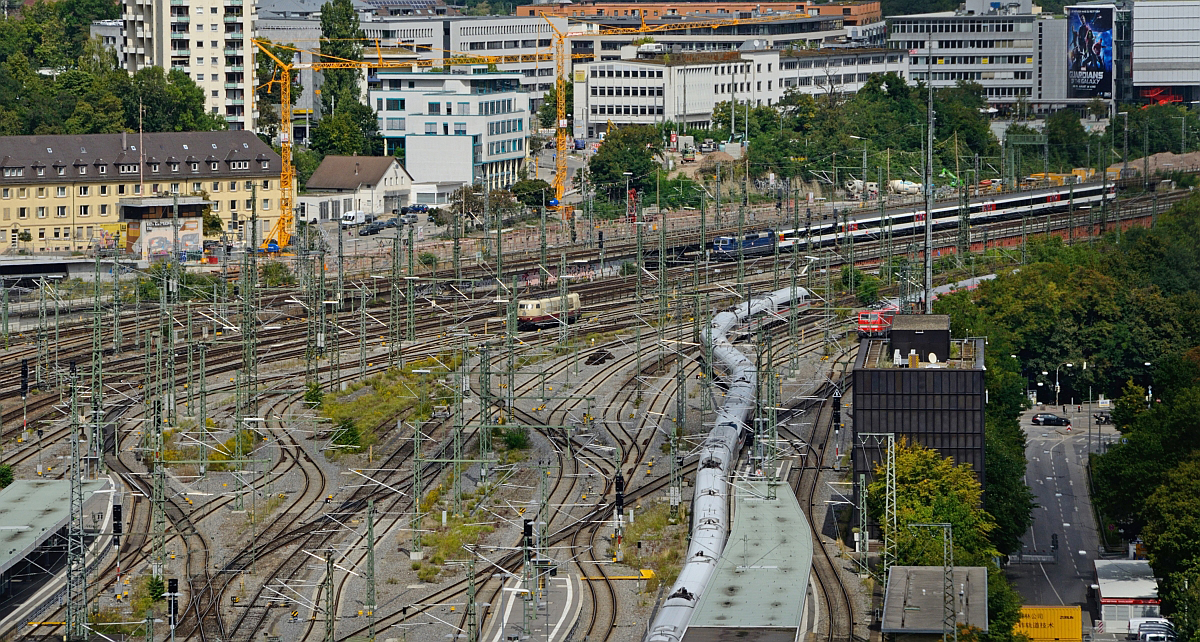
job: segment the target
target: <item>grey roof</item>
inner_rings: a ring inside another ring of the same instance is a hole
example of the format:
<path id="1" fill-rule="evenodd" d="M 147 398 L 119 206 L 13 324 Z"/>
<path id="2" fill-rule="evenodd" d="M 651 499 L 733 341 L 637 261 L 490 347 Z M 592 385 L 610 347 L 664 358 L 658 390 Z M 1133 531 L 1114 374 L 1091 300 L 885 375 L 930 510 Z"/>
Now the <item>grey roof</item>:
<path id="1" fill-rule="evenodd" d="M 291 16 L 297 17 L 306 16 L 316 16 L 320 13 L 322 6 L 326 0 L 260 0 L 255 4 L 260 18 Z M 374 8 L 360 0 L 351 0 L 356 12 L 371 12 Z"/>
<path id="2" fill-rule="evenodd" d="M 70 480 L 17 480 L 0 491 L 0 575 L 5 572 L 34 549 L 66 525 L 69 512 Z M 91 495 L 111 486 L 107 478 L 83 482 L 85 503 Z"/>
<path id="3" fill-rule="evenodd" d="M 944 606 L 944 585 L 943 566 L 893 566 L 889 571 L 881 630 L 885 633 L 913 633 L 942 634 Z M 977 628 L 986 633 L 988 629 L 987 588 L 987 570 L 983 567 L 954 567 L 953 574 L 957 622 Z"/>
<path id="4" fill-rule="evenodd" d="M 1158 585 L 1148 561 L 1144 560 L 1095 560 L 1094 565 L 1101 599 L 1158 599 Z"/>
<path id="5" fill-rule="evenodd" d="M 950 328 L 950 317 L 947 315 L 896 315 L 893 321 L 892 330 L 911 331 L 948 331 Z"/>
<path id="6" fill-rule="evenodd" d="M 788 631 L 787 639 L 794 639 L 801 622 L 813 553 L 813 541 L 811 529 L 790 486 L 783 484 L 778 486 L 776 500 L 765 500 L 765 484 L 737 484 L 730 537 L 707 588 L 702 595 L 683 638 L 687 642 L 737 638 L 749 642 L 764 639 L 775 639 L 781 630 Z"/>
<path id="7" fill-rule="evenodd" d="M 144 180 L 183 180 L 202 179 L 208 176 L 228 176 L 231 172 L 229 163 L 236 161 L 251 161 L 248 169 L 236 171 L 240 175 L 267 177 L 279 175 L 282 167 L 280 156 L 252 132 L 243 130 L 208 132 L 184 132 L 74 135 L 12 136 L 0 137 L 0 168 L 25 168 L 21 177 L 0 177 L 0 184 L 6 185 L 85 180 L 91 182 L 136 180 L 137 174 L 121 174 L 117 165 L 137 164 L 144 157 L 146 163 L 160 163 L 159 173 L 145 171 Z M 195 173 L 185 166 L 173 173 L 160 164 L 197 162 L 199 166 Z M 67 168 L 64 176 L 58 177 L 54 167 Z M 43 176 L 38 176 L 34 169 L 39 167 L 48 168 Z M 91 167 L 86 175 L 79 174 L 78 167 Z M 218 161 L 218 170 L 211 170 L 208 162 Z M 262 159 L 269 162 L 265 171 L 259 164 Z M 107 172 L 100 174 L 99 166 L 105 166 Z"/>
<path id="8" fill-rule="evenodd" d="M 378 185 L 384 176 L 394 164 L 407 173 L 395 157 L 385 156 L 376 157 L 364 156 L 325 156 L 320 165 L 307 182 L 306 188 L 310 190 L 356 190 L 364 184 Z"/>

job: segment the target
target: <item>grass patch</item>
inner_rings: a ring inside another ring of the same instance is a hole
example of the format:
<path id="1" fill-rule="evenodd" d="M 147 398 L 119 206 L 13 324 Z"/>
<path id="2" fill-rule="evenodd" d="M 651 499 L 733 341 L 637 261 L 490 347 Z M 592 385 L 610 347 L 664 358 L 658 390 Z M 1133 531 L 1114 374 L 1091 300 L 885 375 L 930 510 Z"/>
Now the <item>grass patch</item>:
<path id="1" fill-rule="evenodd" d="M 622 545 L 626 565 L 640 569 L 652 569 L 656 577 L 647 580 L 646 592 L 656 592 L 661 582 L 669 586 L 674 583 L 680 572 L 682 559 L 687 549 L 687 524 L 686 507 L 681 504 L 676 524 L 670 524 L 670 508 L 667 502 L 658 502 L 636 516 L 634 524 L 627 527 Z M 643 545 L 638 548 L 639 540 Z"/>
<path id="2" fill-rule="evenodd" d="M 352 385 L 345 391 L 335 396 L 327 394 L 320 401 L 320 412 L 331 419 L 339 431 L 334 443 L 360 450 L 377 443 L 376 429 L 403 413 L 410 413 L 410 420 L 421 421 L 429 419 L 435 405 L 449 405 L 453 390 L 436 382 L 459 366 L 460 357 L 447 354 L 409 362 L 404 368 L 391 368 L 384 372 Z M 371 388 L 370 393 L 362 393 L 363 388 Z M 353 431 L 346 430 L 345 426 L 353 426 Z"/>

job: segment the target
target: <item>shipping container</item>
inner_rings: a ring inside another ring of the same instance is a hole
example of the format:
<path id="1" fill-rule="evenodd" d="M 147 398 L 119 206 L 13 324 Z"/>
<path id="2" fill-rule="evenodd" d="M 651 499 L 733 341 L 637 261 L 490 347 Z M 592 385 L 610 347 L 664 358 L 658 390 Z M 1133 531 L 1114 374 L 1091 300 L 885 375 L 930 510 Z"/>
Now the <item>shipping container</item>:
<path id="1" fill-rule="evenodd" d="M 1082 640 L 1082 615 L 1080 606 L 1023 606 L 1021 618 L 1014 627 L 1013 632 L 1023 634 L 1035 642 L 1050 641 L 1077 642 Z"/>

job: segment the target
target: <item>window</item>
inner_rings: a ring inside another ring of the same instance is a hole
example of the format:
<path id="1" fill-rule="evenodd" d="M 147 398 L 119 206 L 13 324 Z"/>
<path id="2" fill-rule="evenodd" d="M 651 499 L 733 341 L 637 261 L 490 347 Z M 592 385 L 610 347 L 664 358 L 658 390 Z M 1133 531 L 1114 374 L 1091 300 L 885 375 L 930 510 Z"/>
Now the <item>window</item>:
<path id="1" fill-rule="evenodd" d="M 124 174 L 137 173 L 137 165 L 131 164 L 123 164 L 118 166 L 119 173 Z"/>
<path id="2" fill-rule="evenodd" d="M 269 169 L 269 161 L 260 161 L 260 169 L 265 170 Z"/>
<path id="3" fill-rule="evenodd" d="M 437 123 L 431 122 L 425 122 L 425 135 L 437 135 Z"/>
<path id="4" fill-rule="evenodd" d="M 11 198 L 11 188 L 3 188 L 0 192 L 0 197 L 7 199 Z"/>
<path id="5" fill-rule="evenodd" d="M 3 173 L 4 178 L 14 177 L 18 177 L 23 176 L 23 168 L 4 168 Z"/>
<path id="6" fill-rule="evenodd" d="M 101 185 L 99 188 L 100 192 L 99 195 L 102 196 L 107 196 L 108 194 L 109 189 L 107 185 Z"/>
<path id="7" fill-rule="evenodd" d="M 28 219 L 28 214 L 29 208 L 25 207 L 18 207 L 18 219 Z"/>
<path id="8" fill-rule="evenodd" d="M 238 185 L 237 181 L 230 181 L 229 186 L 229 190 L 232 191 L 237 191 L 238 187 Z"/>
<path id="9" fill-rule="evenodd" d="M 179 163 L 169 163 L 169 165 L 170 171 L 174 172 L 178 172 L 179 170 Z"/>
<path id="10" fill-rule="evenodd" d="M 456 122 L 454 125 L 454 135 L 467 135 L 466 127 L 466 123 Z"/>
<path id="11" fill-rule="evenodd" d="M 37 214 L 37 218 L 42 219 L 47 218 L 47 207 L 41 206 L 36 209 Z"/>
<path id="12" fill-rule="evenodd" d="M 80 166 L 79 169 L 78 173 L 81 175 L 85 175 L 89 172 L 87 166 Z"/>
<path id="13" fill-rule="evenodd" d="M 386 109 L 389 111 L 399 111 L 405 109 L 405 99 L 394 99 L 390 98 L 386 100 Z"/>
<path id="14" fill-rule="evenodd" d="M 463 116 L 470 115 L 470 102 L 458 102 L 458 113 Z"/>
<path id="15" fill-rule="evenodd" d="M 404 118 L 386 118 L 386 129 L 393 131 L 399 131 L 404 130 Z"/>
<path id="16" fill-rule="evenodd" d="M 201 191 L 202 189 L 202 184 L 199 182 L 193 182 L 192 185 L 192 192 L 197 193 Z"/>
<path id="17" fill-rule="evenodd" d="M 251 199 L 246 199 L 245 204 L 246 209 L 253 209 L 254 205 L 253 200 Z"/>
<path id="18" fill-rule="evenodd" d="M 229 201 L 230 206 L 230 210 L 235 211 L 238 209 L 238 201 L 235 199 Z"/>
<path id="19" fill-rule="evenodd" d="M 46 236 L 46 229 L 44 228 L 39 228 L 38 235 L 38 239 L 41 240 L 45 240 Z"/>
<path id="20" fill-rule="evenodd" d="M 160 163 L 151 163 L 150 166 L 152 173 L 156 173 L 160 171 L 159 166 L 160 168 Z"/>
<path id="21" fill-rule="evenodd" d="M 86 217 L 90 215 L 90 205 L 79 205 L 78 215 L 81 217 Z"/>
<path id="22" fill-rule="evenodd" d="M 170 183 L 170 191 L 172 194 L 176 194 L 180 193 L 180 183 Z"/>
<path id="23" fill-rule="evenodd" d="M 67 195 L 66 186 L 58 186 L 56 189 L 56 196 L 60 198 L 66 197 Z"/>
<path id="24" fill-rule="evenodd" d="M 219 192 L 221 183 L 217 181 L 213 181 L 215 182 L 212 182 L 212 189 L 211 191 L 215 192 Z"/>
<path id="25" fill-rule="evenodd" d="M 230 168 L 233 170 L 245 170 L 249 169 L 249 161 L 230 161 Z"/>
<path id="26" fill-rule="evenodd" d="M 98 173 L 101 174 L 106 174 L 107 172 L 107 166 L 103 165 L 99 165 L 101 166 L 98 166 Z"/>
<path id="27" fill-rule="evenodd" d="M 89 186 L 84 185 L 78 187 L 78 196 L 85 197 L 89 195 Z"/>
<path id="28" fill-rule="evenodd" d="M 427 105 L 427 114 L 432 115 L 440 115 L 441 111 L 441 102 L 429 102 Z"/>
<path id="29" fill-rule="evenodd" d="M 99 215 L 102 216 L 107 216 L 108 214 L 108 205 L 106 204 L 101 204 L 100 207 Z"/>
<path id="30" fill-rule="evenodd" d="M 64 176 L 65 174 L 65 167 L 56 167 L 56 172 L 58 176 Z"/>
<path id="31" fill-rule="evenodd" d="M 36 167 L 36 172 L 37 176 L 43 176 L 45 172 L 45 168 L 43 167 L 38 167 L 37 169 Z"/>
<path id="32" fill-rule="evenodd" d="M 270 209 L 270 199 L 262 199 L 262 208 L 264 211 Z"/>
<path id="33" fill-rule="evenodd" d="M 262 183 L 262 188 L 265 189 L 270 189 L 270 185 L 271 181 L 269 180 L 263 180 Z"/>
<path id="34" fill-rule="evenodd" d="M 60 218 L 65 218 L 67 215 L 67 206 L 57 206 L 56 212 L 56 216 Z"/>

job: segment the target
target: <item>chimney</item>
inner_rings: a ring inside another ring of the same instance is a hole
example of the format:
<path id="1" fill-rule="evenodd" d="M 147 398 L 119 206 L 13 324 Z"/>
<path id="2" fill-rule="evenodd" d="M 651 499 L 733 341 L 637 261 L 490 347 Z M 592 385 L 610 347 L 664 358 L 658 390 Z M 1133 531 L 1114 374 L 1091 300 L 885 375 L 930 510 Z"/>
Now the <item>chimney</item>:
<path id="1" fill-rule="evenodd" d="M 355 175 L 357 176 L 359 173 L 359 164 L 357 161 L 355 164 Z"/>
<path id="2" fill-rule="evenodd" d="M 127 151 L 128 149 L 127 138 L 127 132 L 123 131 L 122 134 L 122 147 L 123 151 Z"/>

